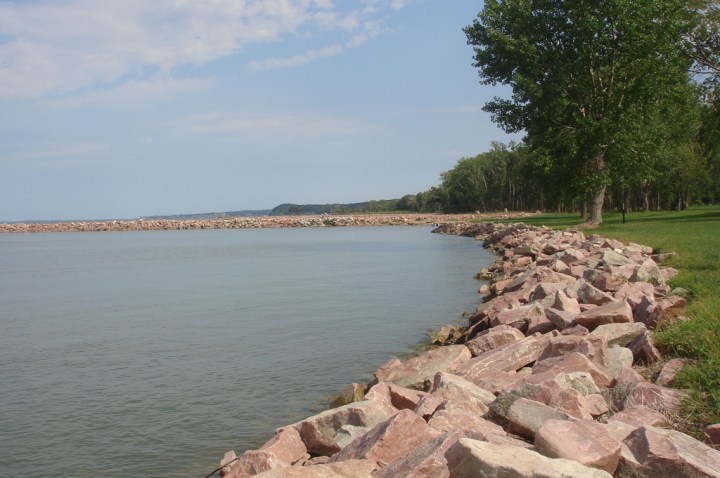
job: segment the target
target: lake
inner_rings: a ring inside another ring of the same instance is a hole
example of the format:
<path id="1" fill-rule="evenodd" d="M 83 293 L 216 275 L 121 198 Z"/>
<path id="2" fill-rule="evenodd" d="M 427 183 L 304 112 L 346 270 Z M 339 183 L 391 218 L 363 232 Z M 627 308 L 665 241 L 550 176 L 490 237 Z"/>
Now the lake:
<path id="1" fill-rule="evenodd" d="M 495 259 L 472 239 L 431 234 L 428 227 L 394 227 L 69 233 L 0 235 L 0 476 L 128 477 L 133 476 L 201 477 L 213 470 L 226 450 L 256 448 L 273 436 L 274 429 L 326 409 L 329 397 L 351 382 L 370 381 L 373 371 L 392 356 L 407 356 L 422 343 L 428 330 L 460 320 L 462 312 L 473 310 L 481 301 L 473 275 Z"/>

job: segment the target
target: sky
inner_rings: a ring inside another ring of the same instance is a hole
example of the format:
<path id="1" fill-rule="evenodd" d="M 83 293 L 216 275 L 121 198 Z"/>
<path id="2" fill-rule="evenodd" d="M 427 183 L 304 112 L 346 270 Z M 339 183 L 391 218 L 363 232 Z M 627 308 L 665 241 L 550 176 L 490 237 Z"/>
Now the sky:
<path id="1" fill-rule="evenodd" d="M 462 28 L 470 24 L 482 7 L 482 1 L 457 0 L 0 0 L 0 221 L 135 218 L 142 216 L 267 209 L 283 203 L 347 203 L 396 198 L 438 186 L 441 172 L 451 169 L 459 159 L 489 150 L 491 142 L 519 139 L 503 133 L 480 108 L 494 96 L 508 94 L 501 89 L 481 85 Z"/>

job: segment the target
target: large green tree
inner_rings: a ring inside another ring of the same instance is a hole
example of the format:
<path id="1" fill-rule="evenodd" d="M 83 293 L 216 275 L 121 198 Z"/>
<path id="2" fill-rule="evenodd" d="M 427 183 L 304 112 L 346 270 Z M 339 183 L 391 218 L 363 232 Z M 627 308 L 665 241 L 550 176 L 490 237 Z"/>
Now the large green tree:
<path id="1" fill-rule="evenodd" d="M 591 199 L 589 221 L 601 222 L 606 187 L 653 154 L 647 149 L 663 143 L 664 137 L 651 143 L 628 132 L 641 130 L 657 120 L 661 111 L 673 111 L 667 105 L 686 101 L 690 62 L 687 52 L 687 39 L 698 23 L 697 11 L 685 0 L 487 0 L 474 23 L 465 29 L 469 44 L 474 45 L 475 61 L 483 84 L 512 86 L 512 95 L 510 99 L 496 98 L 484 107 L 507 132 L 525 131 L 527 143 L 541 156 L 547 159 L 548 171 L 564 171 L 555 175 L 568 181 L 564 188 Z"/>

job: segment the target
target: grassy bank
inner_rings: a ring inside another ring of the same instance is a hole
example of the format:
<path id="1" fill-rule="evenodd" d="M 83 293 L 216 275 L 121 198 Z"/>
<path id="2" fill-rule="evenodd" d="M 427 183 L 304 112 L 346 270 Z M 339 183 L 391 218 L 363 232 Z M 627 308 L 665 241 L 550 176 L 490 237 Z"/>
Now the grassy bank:
<path id="1" fill-rule="evenodd" d="M 635 213 L 627 215 L 627 221 L 624 225 L 620 214 L 609 214 L 604 217 L 604 223 L 594 231 L 584 231 L 588 234 L 594 233 L 626 242 L 633 242 L 651 246 L 658 252 L 677 252 L 679 256 L 668 264 L 681 272 L 669 285 L 688 289 L 690 298 L 687 316 L 692 320 L 671 325 L 656 335 L 656 343 L 666 354 L 697 359 L 697 365 L 685 368 L 675 382 L 675 386 L 692 390 L 690 399 L 684 404 L 685 417 L 698 431 L 700 426 L 720 422 L 720 206 L 694 208 L 680 212 L 661 212 Z M 527 224 L 544 225 L 555 228 L 564 228 L 577 225 L 580 221 L 576 214 L 549 214 L 523 219 Z"/>

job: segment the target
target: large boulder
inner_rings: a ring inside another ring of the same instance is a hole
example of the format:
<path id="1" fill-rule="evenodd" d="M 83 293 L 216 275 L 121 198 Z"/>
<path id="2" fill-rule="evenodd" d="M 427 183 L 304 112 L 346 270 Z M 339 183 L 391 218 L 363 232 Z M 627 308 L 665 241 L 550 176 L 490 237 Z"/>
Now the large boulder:
<path id="1" fill-rule="evenodd" d="M 646 333 L 646 326 L 642 323 L 631 322 L 629 323 L 610 323 L 598 326 L 589 335 L 605 337 L 609 347 L 616 345 L 627 347 L 634 340 L 638 337 Z"/>
<path id="2" fill-rule="evenodd" d="M 373 471 L 378 468 L 377 464 L 369 460 L 349 460 L 342 462 L 323 464 L 305 467 L 291 467 L 275 470 L 267 471 L 254 476 L 257 478 L 371 478 Z"/>
<path id="3" fill-rule="evenodd" d="M 620 302 L 614 301 L 599 306 L 583 312 L 579 314 L 575 317 L 576 323 L 592 330 L 604 324 L 619 323 L 627 323 L 633 321 L 633 312 L 629 304 L 624 301 Z"/>
<path id="4" fill-rule="evenodd" d="M 373 473 L 373 478 L 449 478 L 449 473 L 445 456 L 446 451 L 461 438 L 463 438 L 463 433 L 452 431 L 417 447 L 404 456 L 388 466 L 380 469 Z"/>
<path id="5" fill-rule="evenodd" d="M 720 476 L 720 452 L 678 431 L 653 427 L 641 427 L 632 432 L 624 439 L 624 444 L 628 446 L 639 466 L 639 471 L 654 478 L 670 478 L 680 477 L 707 478 Z"/>
<path id="6" fill-rule="evenodd" d="M 421 417 L 409 410 L 403 410 L 384 422 L 380 423 L 363 435 L 355 439 L 339 452 L 332 457 L 331 461 L 335 462 L 354 459 L 365 459 L 373 461 L 385 466 L 407 454 L 415 448 L 437 437 L 440 433 L 428 427 L 426 422 Z"/>
<path id="7" fill-rule="evenodd" d="M 495 395 L 479 387 L 473 383 L 459 376 L 443 372 L 439 372 L 434 378 L 430 392 L 420 400 L 414 412 L 422 416 L 431 416 L 441 405 L 443 409 L 457 408 L 465 410 L 472 415 L 484 415 L 488 410 L 488 405 L 495 400 Z"/>
<path id="8" fill-rule="evenodd" d="M 536 433 L 535 440 L 535 450 L 545 456 L 552 458 L 565 458 L 574 460 L 584 465 L 603 470 L 612 475 L 615 471 L 620 461 L 621 444 L 610 435 L 605 426 L 595 421 L 587 420 L 568 421 L 564 420 L 547 420 Z"/>
<path id="9" fill-rule="evenodd" d="M 403 363 L 398 364 L 388 369 L 382 368 L 375 372 L 376 381 L 385 381 L 394 383 L 403 387 L 420 390 L 424 390 L 427 382 L 431 382 L 436 373 L 443 371 L 451 371 L 471 358 L 470 350 L 465 345 L 451 345 L 434 349 L 412 358 Z"/>
<path id="10" fill-rule="evenodd" d="M 307 449 L 311 454 L 329 456 L 341 450 L 344 439 L 338 432 L 344 427 L 357 427 L 368 429 L 388 419 L 393 412 L 383 404 L 372 400 L 365 400 L 322 412 L 292 425 L 298 432 Z"/>
<path id="11" fill-rule="evenodd" d="M 445 455 L 447 460 L 450 478 L 506 477 L 529 478 L 609 478 L 612 476 L 604 471 L 584 466 L 576 461 L 564 459 L 551 459 L 529 449 L 507 447 L 465 438 L 459 440 L 449 448 Z"/>
<path id="12" fill-rule="evenodd" d="M 521 331 L 513 327 L 505 325 L 494 327 L 486 331 L 486 333 L 480 334 L 465 344 L 470 351 L 473 357 L 480 355 L 485 352 L 506 344 L 513 343 L 523 339 L 525 336 Z"/>
<path id="13" fill-rule="evenodd" d="M 537 401 L 524 398 L 519 398 L 513 402 L 508 411 L 507 417 L 509 422 L 508 431 L 509 432 L 534 441 L 535 435 L 543 423 L 550 419 L 571 420 L 569 415 L 555 408 L 546 405 Z"/>
<path id="14" fill-rule="evenodd" d="M 550 338 L 556 336 L 558 332 L 553 332 L 544 335 L 535 334 L 513 343 L 502 346 L 484 353 L 462 364 L 455 373 L 477 384 L 476 379 L 491 376 L 497 372 L 514 372 L 534 362 L 548 345 Z"/>

